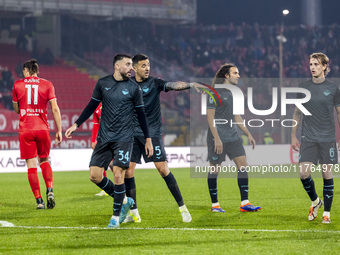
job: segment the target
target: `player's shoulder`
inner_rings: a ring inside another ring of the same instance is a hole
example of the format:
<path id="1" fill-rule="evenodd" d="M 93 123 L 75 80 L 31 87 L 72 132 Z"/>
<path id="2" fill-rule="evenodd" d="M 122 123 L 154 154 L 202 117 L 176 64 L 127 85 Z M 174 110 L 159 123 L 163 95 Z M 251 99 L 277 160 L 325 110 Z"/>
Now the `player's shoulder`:
<path id="1" fill-rule="evenodd" d="M 309 79 L 309 80 L 304 81 L 299 84 L 299 87 L 305 88 L 303 87 L 309 86 L 314 84 L 312 80 L 313 79 Z"/>
<path id="2" fill-rule="evenodd" d="M 217 92 L 217 94 L 230 93 L 231 93 L 230 90 L 229 90 L 222 88 L 217 88 L 213 89 Z M 212 94 L 216 94 L 214 91 L 211 91 Z"/>
<path id="3" fill-rule="evenodd" d="M 39 84 L 47 86 L 53 86 L 52 82 L 46 79 L 38 77 L 40 78 L 37 80 L 39 80 Z"/>
<path id="4" fill-rule="evenodd" d="M 129 89 L 136 90 L 141 90 L 141 88 L 139 84 L 137 82 L 133 76 L 132 78 L 130 78 L 126 81 Z"/>
<path id="5" fill-rule="evenodd" d="M 337 88 L 339 87 L 338 84 L 328 79 L 326 79 L 325 83 L 329 86 Z"/>
<path id="6" fill-rule="evenodd" d="M 98 82 L 108 82 L 113 81 L 113 79 L 112 75 L 113 74 L 109 75 L 103 77 L 99 79 L 98 78 Z"/>
<path id="7" fill-rule="evenodd" d="M 110 87 L 114 84 L 115 84 L 116 81 L 114 80 L 113 75 L 107 75 L 103 77 L 102 77 L 99 79 L 98 80 L 96 86 L 100 88 L 105 87 Z"/>
<path id="8" fill-rule="evenodd" d="M 167 82 L 164 80 L 160 77 L 155 77 L 151 76 L 148 78 L 151 78 L 151 81 L 156 82 Z"/>
<path id="9" fill-rule="evenodd" d="M 25 78 L 18 80 L 14 83 L 13 87 L 19 86 L 25 83 L 24 80 L 25 82 Z"/>

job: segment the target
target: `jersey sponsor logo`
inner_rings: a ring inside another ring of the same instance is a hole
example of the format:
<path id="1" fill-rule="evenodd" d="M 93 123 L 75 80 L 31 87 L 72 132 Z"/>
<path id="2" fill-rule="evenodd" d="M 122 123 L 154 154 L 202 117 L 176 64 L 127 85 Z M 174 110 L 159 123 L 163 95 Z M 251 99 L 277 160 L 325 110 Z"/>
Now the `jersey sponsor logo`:
<path id="1" fill-rule="evenodd" d="M 129 93 L 128 89 L 123 89 L 122 91 L 123 95 L 125 95 L 129 94 Z"/>
<path id="2" fill-rule="evenodd" d="M 322 93 L 326 96 L 330 95 L 330 91 L 328 90 L 326 90 Z"/>
<path id="3" fill-rule="evenodd" d="M 149 91 L 149 87 L 145 87 L 141 90 L 143 90 L 143 92 L 147 93 Z"/>
<path id="4" fill-rule="evenodd" d="M 23 116 L 26 114 L 26 110 L 24 109 L 20 109 L 20 115 Z"/>

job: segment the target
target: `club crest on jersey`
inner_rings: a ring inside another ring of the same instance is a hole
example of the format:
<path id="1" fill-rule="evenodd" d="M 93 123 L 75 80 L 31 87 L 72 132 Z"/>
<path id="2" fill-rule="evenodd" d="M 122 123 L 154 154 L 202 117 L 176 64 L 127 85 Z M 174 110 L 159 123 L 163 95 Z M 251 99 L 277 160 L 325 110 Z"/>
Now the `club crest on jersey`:
<path id="1" fill-rule="evenodd" d="M 326 90 L 322 93 L 326 96 L 330 95 L 330 91 L 328 90 Z"/>
<path id="2" fill-rule="evenodd" d="M 129 93 L 128 89 L 123 89 L 122 91 L 123 95 L 125 95 L 129 94 Z"/>
<path id="3" fill-rule="evenodd" d="M 147 93 L 149 91 L 149 87 L 145 87 L 141 90 L 143 90 L 143 92 Z"/>

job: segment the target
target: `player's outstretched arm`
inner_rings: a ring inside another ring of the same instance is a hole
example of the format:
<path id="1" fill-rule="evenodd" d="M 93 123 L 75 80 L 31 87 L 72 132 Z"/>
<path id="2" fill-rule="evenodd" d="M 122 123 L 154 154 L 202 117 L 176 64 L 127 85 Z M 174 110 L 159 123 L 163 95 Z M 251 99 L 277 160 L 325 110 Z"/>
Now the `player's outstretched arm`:
<path id="1" fill-rule="evenodd" d="M 184 90 L 188 89 L 193 87 L 194 89 L 195 87 L 196 91 L 202 93 L 202 90 L 198 89 L 201 88 L 206 88 L 205 86 L 197 83 L 190 83 L 179 81 L 175 82 L 167 82 L 165 86 L 168 91 L 173 90 L 177 91 Z"/>
<path id="2" fill-rule="evenodd" d="M 77 128 L 78 127 L 76 123 L 73 124 L 73 125 L 66 130 L 65 135 L 66 138 L 72 138 L 71 134 L 72 136 L 72 134 Z"/>
<path id="3" fill-rule="evenodd" d="M 256 143 L 250 132 L 246 126 L 241 124 L 241 123 L 245 123 L 244 122 L 241 116 L 239 115 L 235 115 L 235 121 L 240 129 L 241 129 L 244 134 L 247 135 L 249 143 L 250 144 L 252 145 L 252 148 L 254 151 Z"/>
<path id="4" fill-rule="evenodd" d="M 296 136 L 296 135 L 298 128 L 301 119 L 302 113 L 299 108 L 295 107 L 294 115 L 293 116 L 293 120 L 295 120 L 297 124 L 293 128 L 292 126 L 291 139 L 291 144 L 292 148 L 296 151 L 299 151 L 300 144 Z"/>
<path id="5" fill-rule="evenodd" d="M 71 134 L 84 122 L 91 116 L 96 109 L 100 103 L 100 100 L 99 100 L 92 98 L 91 99 L 91 100 L 85 108 L 79 117 L 71 127 L 66 130 L 65 135 L 67 138 L 72 138 Z"/>
<path id="6" fill-rule="evenodd" d="M 56 99 L 53 99 L 49 101 L 51 106 L 52 110 L 53 117 L 56 124 L 57 129 L 55 141 L 57 146 L 58 146 L 61 144 L 62 140 L 62 135 L 61 120 L 61 116 L 59 107 Z"/>

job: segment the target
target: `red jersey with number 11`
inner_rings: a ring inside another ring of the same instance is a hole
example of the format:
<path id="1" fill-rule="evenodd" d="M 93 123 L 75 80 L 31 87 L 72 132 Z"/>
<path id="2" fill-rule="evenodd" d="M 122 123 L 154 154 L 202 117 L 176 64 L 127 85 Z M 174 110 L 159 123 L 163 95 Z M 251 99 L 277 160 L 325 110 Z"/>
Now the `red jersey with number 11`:
<path id="1" fill-rule="evenodd" d="M 19 131 L 40 130 L 49 130 L 49 126 L 47 120 L 47 103 L 52 99 L 56 98 L 54 89 L 53 85 L 50 81 L 37 77 L 30 76 L 32 77 L 27 77 L 14 83 L 13 90 L 13 102 L 18 103 L 20 114 Z"/>

